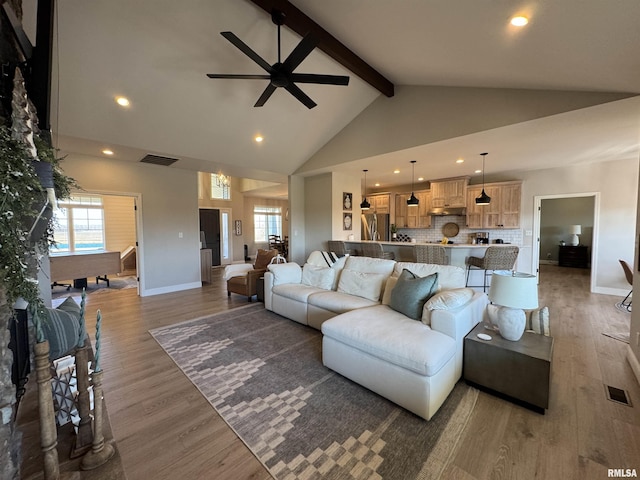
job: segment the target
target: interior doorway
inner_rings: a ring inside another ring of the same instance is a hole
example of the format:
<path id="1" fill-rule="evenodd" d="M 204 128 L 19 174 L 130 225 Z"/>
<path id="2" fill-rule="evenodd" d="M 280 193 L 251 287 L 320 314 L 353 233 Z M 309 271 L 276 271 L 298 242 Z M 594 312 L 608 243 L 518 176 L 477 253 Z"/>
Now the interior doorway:
<path id="1" fill-rule="evenodd" d="M 199 213 L 202 248 L 212 249 L 212 266 L 226 265 L 232 263 L 233 254 L 232 250 L 231 233 L 231 208 L 200 208 Z"/>
<path id="2" fill-rule="evenodd" d="M 597 258 L 598 244 L 598 217 L 600 196 L 598 192 L 584 192 L 586 193 L 538 196 L 534 197 L 534 240 L 532 259 L 532 269 L 538 276 L 540 263 L 573 266 L 590 269 L 590 291 L 594 291 L 597 274 L 597 263 L 593 260 Z M 580 232 L 576 240 L 573 236 L 576 231 Z M 583 259 L 584 254 L 587 258 Z"/>
<path id="3" fill-rule="evenodd" d="M 199 221 L 201 236 L 202 248 L 212 249 L 212 266 L 216 266 L 221 265 L 220 245 L 221 241 L 220 218 L 220 209 L 199 209 Z"/>
<path id="4" fill-rule="evenodd" d="M 55 222 L 54 238 L 57 244 L 49 250 L 52 255 L 72 255 L 78 252 L 104 251 L 109 252 L 118 252 L 120 257 L 120 273 L 101 276 L 95 281 L 82 282 L 87 284 L 87 293 L 105 289 L 115 290 L 136 288 L 137 294 L 144 288 L 142 258 L 143 244 L 141 236 L 142 229 L 141 218 L 141 198 L 139 194 L 114 192 L 91 191 L 74 193 L 70 199 L 60 202 L 60 208 L 54 211 Z M 75 283 L 75 278 L 53 279 L 51 283 L 51 297 L 56 298 L 67 295 Z"/>

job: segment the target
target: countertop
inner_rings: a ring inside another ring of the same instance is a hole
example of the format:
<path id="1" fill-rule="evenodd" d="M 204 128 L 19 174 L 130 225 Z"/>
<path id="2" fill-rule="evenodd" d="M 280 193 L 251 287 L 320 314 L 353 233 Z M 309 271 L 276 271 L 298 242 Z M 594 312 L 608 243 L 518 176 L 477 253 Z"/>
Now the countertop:
<path id="1" fill-rule="evenodd" d="M 439 245 L 448 248 L 463 248 L 467 249 L 480 248 L 486 248 L 490 246 L 505 247 L 514 245 L 521 247 L 520 245 L 506 243 L 502 244 L 491 243 L 489 244 L 474 244 L 462 243 L 444 244 L 432 242 L 415 242 L 417 243 L 409 242 L 387 241 L 376 241 L 378 242 L 363 240 L 346 240 L 345 243 L 380 243 L 381 245 L 398 246 L 406 246 L 410 247 L 418 245 Z"/>

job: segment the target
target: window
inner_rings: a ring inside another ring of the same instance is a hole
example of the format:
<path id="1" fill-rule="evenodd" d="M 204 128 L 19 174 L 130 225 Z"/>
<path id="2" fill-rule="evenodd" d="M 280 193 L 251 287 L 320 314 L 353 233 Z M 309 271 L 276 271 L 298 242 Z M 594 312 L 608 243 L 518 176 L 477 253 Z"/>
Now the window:
<path id="1" fill-rule="evenodd" d="M 217 199 L 230 200 L 231 193 L 229 177 L 225 176 L 221 174 L 211 174 L 211 199 Z"/>
<path id="2" fill-rule="evenodd" d="M 55 245 L 51 247 L 51 252 L 69 252 L 105 249 L 104 224 L 104 209 L 101 196 L 84 196 L 76 196 L 60 201 L 60 208 L 54 211 L 54 237 Z"/>
<path id="3" fill-rule="evenodd" d="M 275 235 L 282 236 L 282 211 L 281 207 L 276 207 L 254 206 L 254 241 L 257 243 L 269 243 L 269 235 Z"/>

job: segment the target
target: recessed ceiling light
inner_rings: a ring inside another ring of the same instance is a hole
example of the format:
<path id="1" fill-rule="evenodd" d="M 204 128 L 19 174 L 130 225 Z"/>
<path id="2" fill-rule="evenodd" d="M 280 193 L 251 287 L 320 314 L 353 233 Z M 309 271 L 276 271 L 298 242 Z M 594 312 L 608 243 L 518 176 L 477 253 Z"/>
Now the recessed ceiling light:
<path id="1" fill-rule="evenodd" d="M 460 158 L 456 160 L 456 164 L 457 163 L 459 164 L 464 163 L 464 159 Z"/>
<path id="2" fill-rule="evenodd" d="M 397 174 L 401 173 L 399 172 L 401 171 L 397 169 L 392 173 Z"/>
<path id="3" fill-rule="evenodd" d="M 380 183 L 375 183 L 375 186 L 378 187 L 380 186 Z"/>
<path id="4" fill-rule="evenodd" d="M 104 155 L 109 155 L 109 156 L 114 154 L 114 152 L 112 150 L 108 149 L 103 149 L 102 152 Z"/>
<path id="5" fill-rule="evenodd" d="M 523 16 L 513 16 L 510 21 L 511 25 L 518 27 L 521 27 L 527 25 L 529 21 L 527 17 Z"/>
<path id="6" fill-rule="evenodd" d="M 483 170 L 479 169 L 477 171 L 476 169 L 474 173 L 478 174 L 483 172 L 481 171 Z"/>
<path id="7" fill-rule="evenodd" d="M 125 107 L 130 105 L 130 101 L 125 97 L 121 96 L 119 96 L 115 98 L 115 101 L 121 106 Z"/>
<path id="8" fill-rule="evenodd" d="M 254 138 L 254 140 L 258 143 L 262 142 L 265 139 L 260 135 L 256 135 Z"/>
<path id="9" fill-rule="evenodd" d="M 420 177 L 419 176 L 418 181 L 423 181 L 424 179 L 424 177 Z"/>

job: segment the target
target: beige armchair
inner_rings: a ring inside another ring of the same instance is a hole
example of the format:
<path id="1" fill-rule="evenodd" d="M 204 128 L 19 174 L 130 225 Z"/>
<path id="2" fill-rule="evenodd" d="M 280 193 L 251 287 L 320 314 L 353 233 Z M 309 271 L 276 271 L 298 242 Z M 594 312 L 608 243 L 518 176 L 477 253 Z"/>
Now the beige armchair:
<path id="1" fill-rule="evenodd" d="M 268 265 L 271 261 L 278 253 L 278 249 L 266 250 L 259 249 L 256 258 L 255 265 L 245 264 L 236 264 L 225 267 L 224 279 L 227 280 L 227 286 L 228 298 L 233 293 L 243 295 L 248 297 L 248 301 L 251 302 L 254 295 L 257 295 L 257 280 L 265 274 Z"/>

